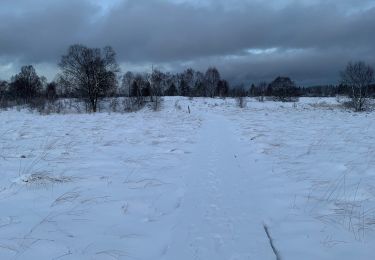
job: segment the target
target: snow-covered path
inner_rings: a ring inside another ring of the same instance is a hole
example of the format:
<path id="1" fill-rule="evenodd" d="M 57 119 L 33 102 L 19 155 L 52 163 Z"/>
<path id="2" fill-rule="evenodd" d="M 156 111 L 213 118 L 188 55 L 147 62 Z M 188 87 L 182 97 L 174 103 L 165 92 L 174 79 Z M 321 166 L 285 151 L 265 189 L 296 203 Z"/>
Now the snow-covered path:
<path id="1" fill-rule="evenodd" d="M 191 157 L 184 167 L 186 182 L 186 193 L 184 197 L 180 213 L 180 220 L 174 230 L 171 243 L 166 259 L 203 259 L 275 259 L 268 240 L 263 228 L 264 204 L 264 198 L 270 198 L 269 193 L 261 194 L 267 190 L 262 189 L 263 185 L 259 183 L 259 176 L 255 176 L 259 169 L 254 172 L 248 159 L 248 154 L 240 148 L 243 146 L 236 137 L 232 124 L 226 122 L 227 118 L 221 115 L 216 115 L 212 113 L 207 116 L 201 130 L 199 140 Z"/>

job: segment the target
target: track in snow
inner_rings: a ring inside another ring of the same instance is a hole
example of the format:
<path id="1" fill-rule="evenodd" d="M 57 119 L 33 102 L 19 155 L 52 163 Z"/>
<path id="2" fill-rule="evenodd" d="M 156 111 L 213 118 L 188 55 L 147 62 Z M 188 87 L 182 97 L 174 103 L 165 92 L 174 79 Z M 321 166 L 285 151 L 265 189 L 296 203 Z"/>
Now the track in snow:
<path id="1" fill-rule="evenodd" d="M 190 159 L 185 165 L 186 191 L 180 211 L 180 221 L 172 232 L 171 244 L 164 259 L 179 259 L 183 260 L 202 259 L 229 259 L 233 260 L 246 259 L 257 259 L 254 257 L 261 257 L 261 259 L 275 259 L 262 225 L 264 215 L 262 211 L 263 205 L 259 199 L 260 193 L 259 183 L 251 166 L 251 162 L 247 160 L 246 152 L 238 149 L 242 146 L 234 135 L 234 131 L 223 116 L 210 116 L 202 126 L 200 137 L 197 146 Z M 200 165 L 199 170 L 193 170 L 197 169 L 196 165 Z"/>

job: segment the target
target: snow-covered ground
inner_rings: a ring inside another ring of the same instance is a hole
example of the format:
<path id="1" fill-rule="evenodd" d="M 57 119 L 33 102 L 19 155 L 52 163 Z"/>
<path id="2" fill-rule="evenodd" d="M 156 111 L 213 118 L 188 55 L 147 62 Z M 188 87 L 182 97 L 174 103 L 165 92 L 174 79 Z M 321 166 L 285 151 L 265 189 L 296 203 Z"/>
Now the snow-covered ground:
<path id="1" fill-rule="evenodd" d="M 335 99 L 306 98 L 297 103 L 258 102 L 250 99 L 245 109 L 238 108 L 234 99 L 188 99 L 177 97 L 165 99 L 162 111 L 156 112 L 145 109 L 136 113 L 114 113 L 51 115 L 45 116 L 14 110 L 0 112 L 0 259 L 68 259 L 221 260 L 276 259 L 264 228 L 266 224 L 281 259 L 374 259 L 375 223 L 375 113 L 353 113 L 338 108 Z"/>

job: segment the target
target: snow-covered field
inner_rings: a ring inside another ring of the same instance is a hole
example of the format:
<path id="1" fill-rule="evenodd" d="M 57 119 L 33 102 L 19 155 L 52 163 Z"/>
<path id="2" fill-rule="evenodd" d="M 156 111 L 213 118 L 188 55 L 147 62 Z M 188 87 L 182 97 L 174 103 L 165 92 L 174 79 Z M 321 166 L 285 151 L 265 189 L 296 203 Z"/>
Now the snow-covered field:
<path id="1" fill-rule="evenodd" d="M 68 259 L 221 260 L 276 259 L 264 228 L 265 224 L 282 259 L 375 259 L 375 113 L 353 113 L 338 108 L 335 99 L 303 99 L 298 103 L 258 102 L 250 99 L 245 109 L 238 108 L 233 99 L 188 99 L 178 97 L 165 99 L 162 111 L 156 112 L 145 109 L 136 113 L 114 113 L 51 115 L 46 116 L 14 110 L 0 112 L 0 259 Z"/>

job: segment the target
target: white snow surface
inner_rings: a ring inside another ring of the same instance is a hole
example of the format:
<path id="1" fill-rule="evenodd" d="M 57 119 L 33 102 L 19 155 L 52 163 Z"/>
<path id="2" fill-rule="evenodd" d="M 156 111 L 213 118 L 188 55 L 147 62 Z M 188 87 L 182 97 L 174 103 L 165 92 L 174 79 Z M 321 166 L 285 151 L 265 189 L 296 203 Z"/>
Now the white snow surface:
<path id="1" fill-rule="evenodd" d="M 354 113 L 340 108 L 334 99 L 304 98 L 297 103 L 261 102 L 249 99 L 246 108 L 238 108 L 234 99 L 216 99 L 169 97 L 164 100 L 162 111 L 155 112 L 146 108 L 136 113 L 111 113 L 48 115 L 13 110 L 0 112 L 0 259 L 62 259 L 222 260 L 276 259 L 263 226 L 268 227 L 274 245 L 282 259 L 356 259 L 371 260 L 375 258 L 375 113 Z"/>

